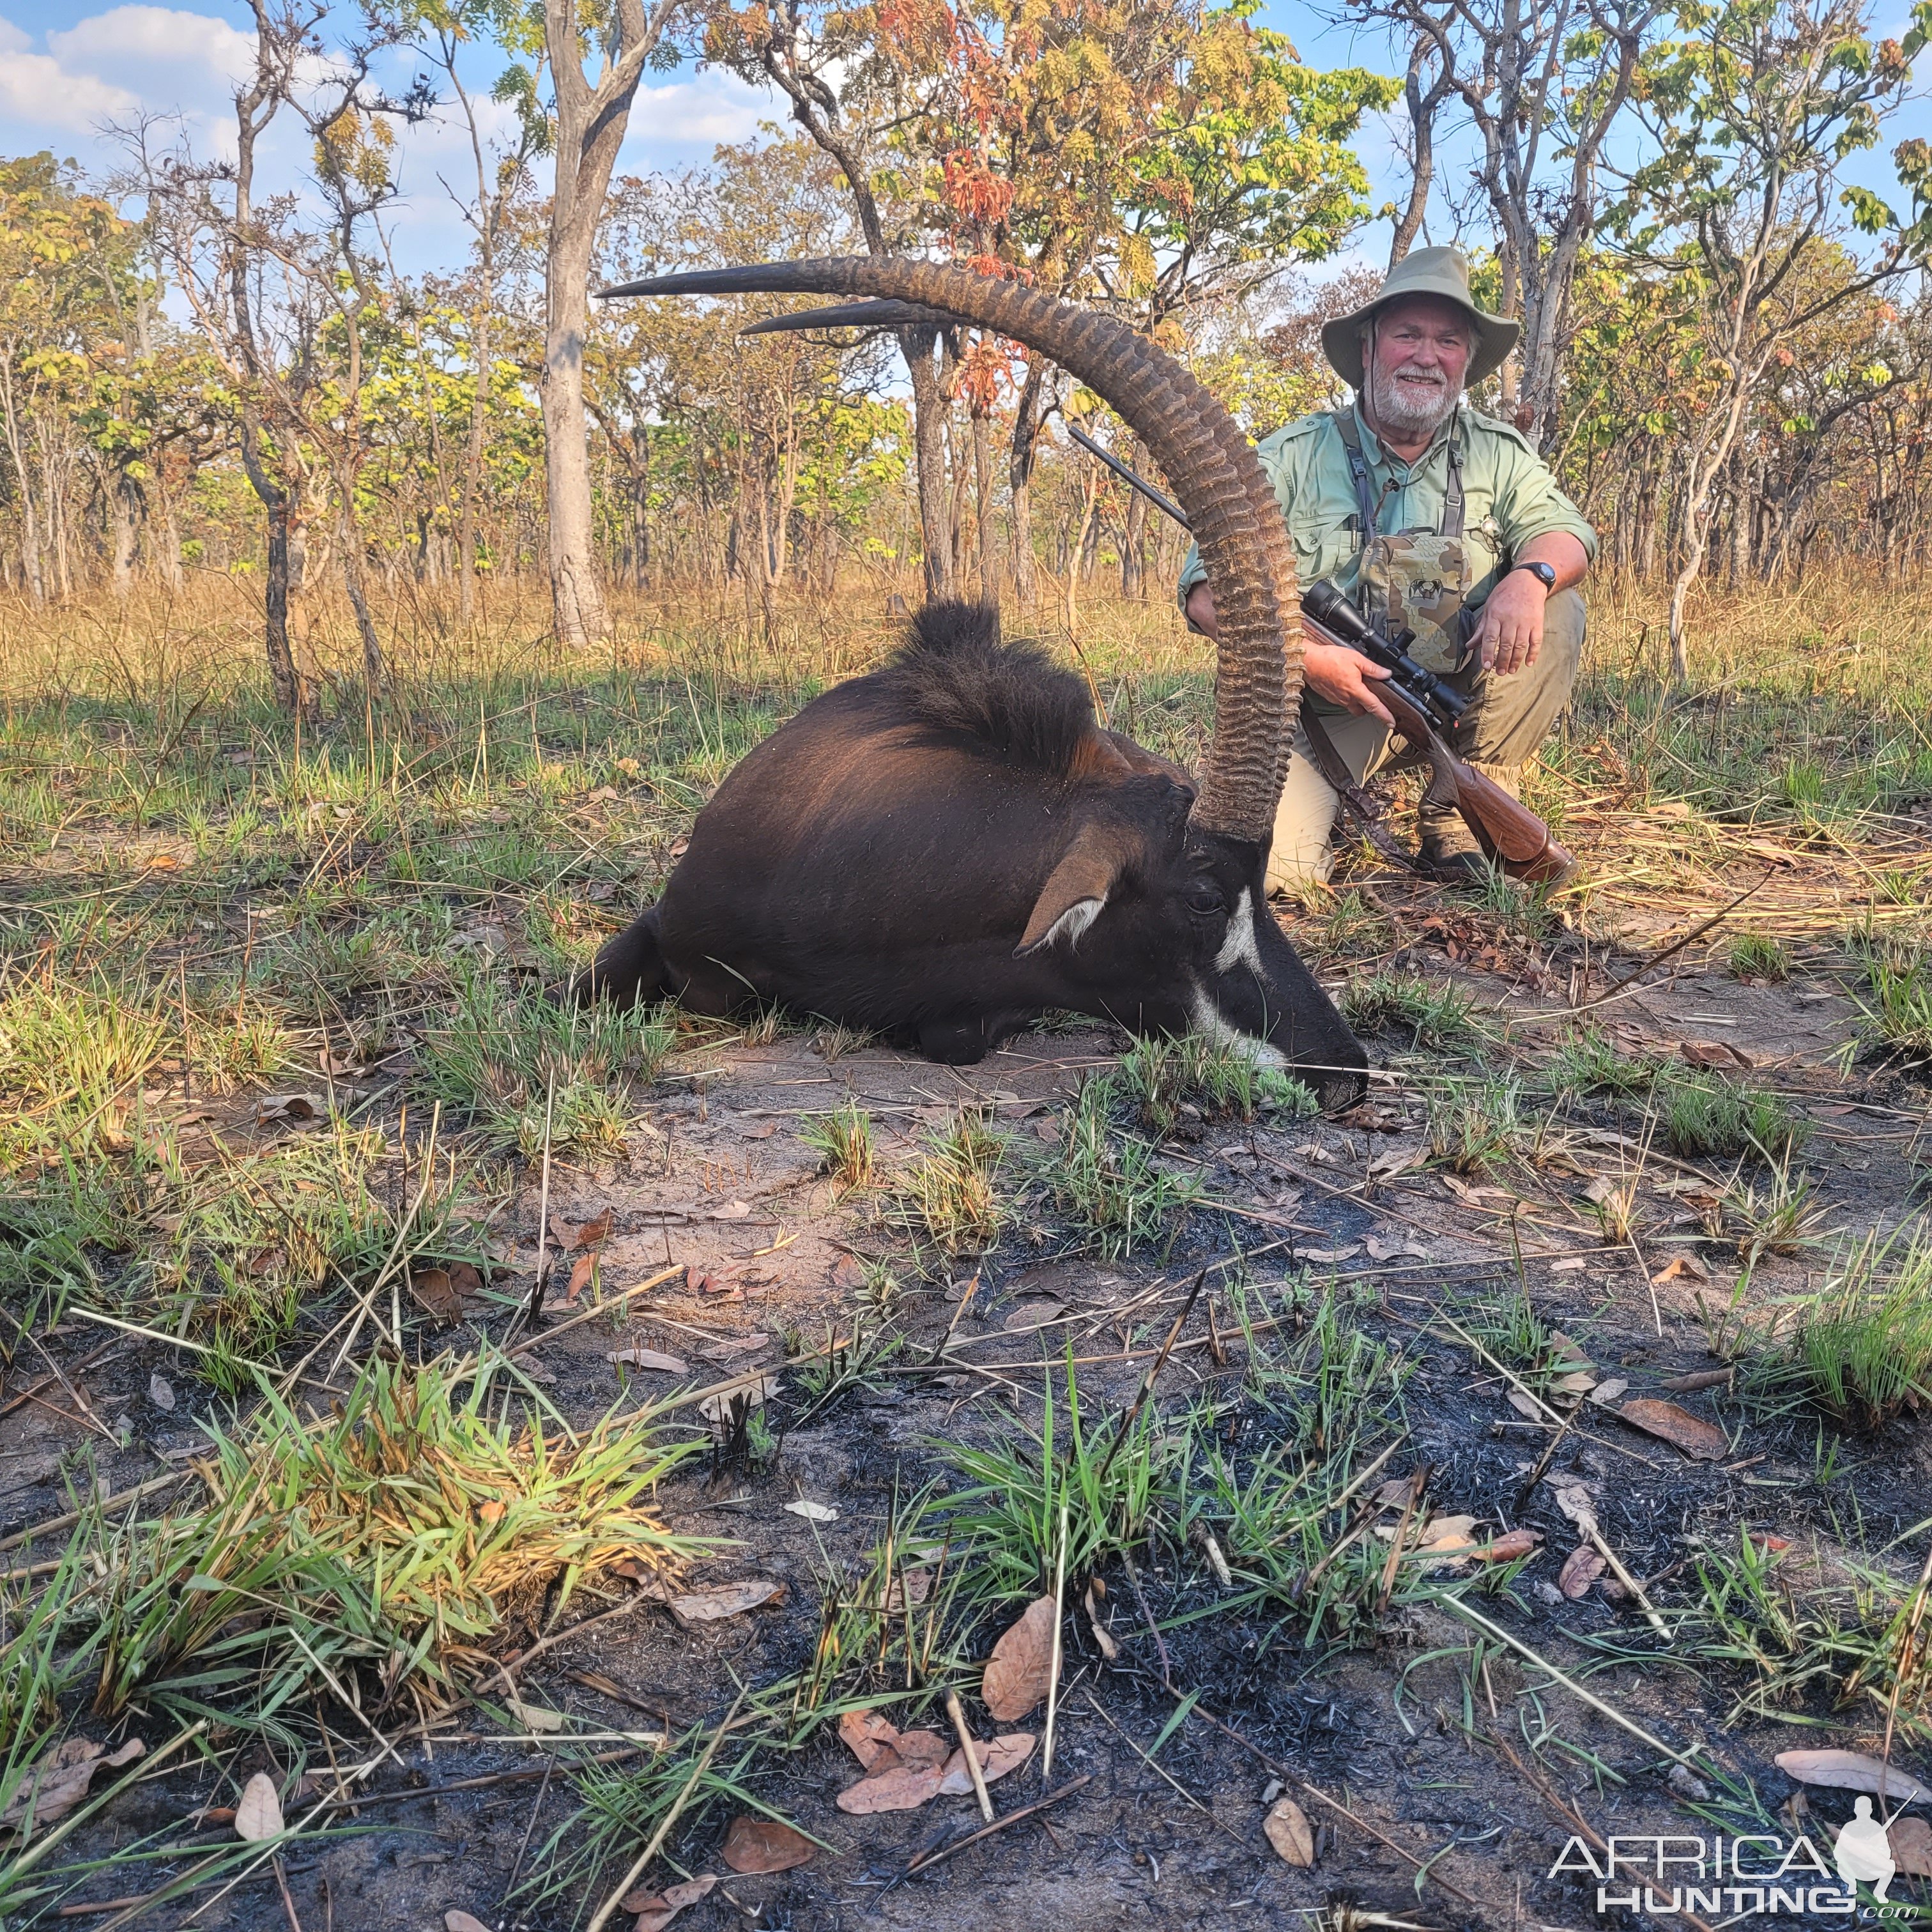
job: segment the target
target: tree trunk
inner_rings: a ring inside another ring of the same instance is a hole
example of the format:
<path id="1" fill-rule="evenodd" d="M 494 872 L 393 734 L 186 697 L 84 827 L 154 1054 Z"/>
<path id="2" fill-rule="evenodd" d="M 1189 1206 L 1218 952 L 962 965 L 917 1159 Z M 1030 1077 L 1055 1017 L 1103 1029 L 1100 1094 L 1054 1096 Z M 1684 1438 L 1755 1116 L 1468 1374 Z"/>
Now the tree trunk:
<path id="1" fill-rule="evenodd" d="M 546 328 L 540 390 L 545 436 L 553 626 L 558 642 L 579 647 L 606 638 L 609 621 L 596 577 L 584 369 L 588 281 L 598 223 L 644 62 L 656 44 L 670 8 L 665 0 L 646 18 L 640 0 L 616 0 L 621 50 L 606 49 L 610 64 L 594 89 L 586 80 L 574 0 L 544 0 L 544 33 L 556 100 L 554 187 L 546 258 Z"/>
<path id="2" fill-rule="evenodd" d="M 1044 380 L 1044 365 L 1036 358 L 1029 361 L 1028 373 L 1018 398 L 1010 452 L 1009 475 L 1016 597 L 1022 611 L 1030 616 L 1037 609 L 1038 591 L 1031 514 L 1030 481 L 1036 454 L 1040 409 Z"/>
<path id="3" fill-rule="evenodd" d="M 267 531 L 265 606 L 266 647 L 274 698 L 280 708 L 292 712 L 306 709 L 305 696 L 290 647 L 288 631 L 290 566 L 288 506 L 286 494 L 278 490 L 266 504 Z"/>
<path id="4" fill-rule="evenodd" d="M 1130 490 L 1126 508 L 1120 564 L 1122 598 L 1133 600 L 1144 599 L 1146 594 L 1146 567 L 1145 550 L 1148 503 L 1138 490 Z M 1136 441 L 1128 440 L 1124 459 L 1132 466 L 1142 454 Z"/>
<path id="5" fill-rule="evenodd" d="M 983 410 L 976 410 L 972 418 L 972 436 L 976 494 L 976 532 L 980 601 L 988 609 L 997 608 L 998 602 L 998 567 L 994 542 L 991 436 L 990 421 Z"/>
<path id="6" fill-rule="evenodd" d="M 106 496 L 112 535 L 111 565 L 112 592 L 117 599 L 124 602 L 131 592 L 142 506 L 139 484 L 123 470 L 116 470 Z"/>
<path id="7" fill-rule="evenodd" d="M 900 331 L 900 339 L 907 362 L 914 398 L 916 482 L 926 600 L 950 598 L 957 595 L 950 538 L 945 446 L 945 400 L 934 356 L 940 332 L 930 328 Z"/>
<path id="8" fill-rule="evenodd" d="M 488 284 L 486 274 L 482 298 L 472 324 L 472 355 L 475 364 L 475 388 L 465 460 L 458 535 L 459 617 L 466 627 L 474 621 L 475 606 L 477 517 L 484 461 L 488 384 Z"/>
<path id="9" fill-rule="evenodd" d="M 380 640 L 368 608 L 362 581 L 360 539 L 352 520 L 353 480 L 338 477 L 336 538 L 344 584 L 355 616 L 362 649 L 367 692 L 372 701 L 380 701 L 387 690 L 386 669 Z"/>

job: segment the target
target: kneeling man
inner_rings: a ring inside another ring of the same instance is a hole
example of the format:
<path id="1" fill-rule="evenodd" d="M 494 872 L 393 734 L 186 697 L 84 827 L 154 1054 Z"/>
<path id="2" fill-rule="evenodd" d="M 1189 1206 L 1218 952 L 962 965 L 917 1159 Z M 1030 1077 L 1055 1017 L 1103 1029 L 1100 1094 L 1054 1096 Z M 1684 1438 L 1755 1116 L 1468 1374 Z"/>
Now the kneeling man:
<path id="1" fill-rule="evenodd" d="M 1357 393 L 1352 406 L 1306 416 L 1264 438 L 1258 449 L 1288 526 L 1302 586 L 1328 578 L 1390 632 L 1412 629 L 1412 655 L 1469 697 L 1454 740 L 1461 754 L 1515 795 L 1524 764 L 1543 743 L 1569 699 L 1580 667 L 1586 622 L 1579 585 L 1596 552 L 1595 534 L 1523 436 L 1466 406 L 1462 392 L 1497 369 L 1516 343 L 1518 326 L 1478 310 L 1470 297 L 1466 260 L 1454 248 L 1415 250 L 1397 265 L 1369 304 L 1322 330 L 1328 360 Z M 1390 719 L 1374 687 L 1387 674 L 1354 652 L 1310 640 L 1305 654 L 1304 710 L 1275 828 L 1268 884 L 1282 890 L 1328 878 L 1339 793 L 1322 770 L 1361 782 L 1390 759 Z M 1424 814 L 1423 856 L 1443 868 L 1480 872 L 1480 851 L 1459 814 Z M 1191 550 L 1179 584 L 1182 606 L 1192 628 L 1215 635 L 1214 596 L 1197 553 Z"/>

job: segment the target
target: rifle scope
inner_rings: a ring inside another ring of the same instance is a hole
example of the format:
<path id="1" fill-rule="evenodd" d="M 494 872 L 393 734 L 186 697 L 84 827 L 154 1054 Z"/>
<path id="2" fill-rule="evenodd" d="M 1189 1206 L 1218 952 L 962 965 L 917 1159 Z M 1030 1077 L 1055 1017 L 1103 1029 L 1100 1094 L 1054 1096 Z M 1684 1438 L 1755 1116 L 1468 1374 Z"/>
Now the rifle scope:
<path id="1" fill-rule="evenodd" d="M 1384 638 L 1335 584 L 1324 579 L 1312 584 L 1300 600 L 1303 613 L 1326 630 L 1389 671 L 1412 694 L 1445 713 L 1451 722 L 1460 718 L 1469 701 L 1462 694 L 1408 656 L 1401 646 L 1410 634 L 1405 632 L 1396 644 Z"/>

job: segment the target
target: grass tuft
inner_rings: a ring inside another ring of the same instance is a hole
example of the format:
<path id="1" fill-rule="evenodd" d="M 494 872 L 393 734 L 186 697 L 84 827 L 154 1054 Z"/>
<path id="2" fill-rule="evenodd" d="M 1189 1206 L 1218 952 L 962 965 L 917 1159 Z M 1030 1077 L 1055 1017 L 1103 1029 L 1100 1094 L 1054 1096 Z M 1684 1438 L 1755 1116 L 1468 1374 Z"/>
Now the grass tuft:
<path id="1" fill-rule="evenodd" d="M 876 1178 L 878 1165 L 872 1116 L 850 1100 L 832 1114 L 809 1118 L 800 1124 L 800 1138 L 820 1156 L 820 1169 L 847 1192 L 869 1186 Z"/>
<path id="2" fill-rule="evenodd" d="M 1381 971 L 1365 980 L 1352 981 L 1344 991 L 1342 1004 L 1344 1016 L 1358 1033 L 1406 1033 L 1414 1048 L 1440 1049 L 1466 1041 L 1477 1031 L 1473 998 L 1455 987 L 1435 984 L 1417 974 Z"/>
<path id="3" fill-rule="evenodd" d="M 1675 1152 L 1691 1157 L 1726 1158 L 1754 1155 L 1772 1162 L 1786 1161 L 1802 1147 L 1810 1133 L 1810 1122 L 1795 1113 L 1780 1095 L 1734 1084 L 1715 1074 L 1698 1072 L 1661 1079 L 1654 1093 L 1665 1138 Z"/>

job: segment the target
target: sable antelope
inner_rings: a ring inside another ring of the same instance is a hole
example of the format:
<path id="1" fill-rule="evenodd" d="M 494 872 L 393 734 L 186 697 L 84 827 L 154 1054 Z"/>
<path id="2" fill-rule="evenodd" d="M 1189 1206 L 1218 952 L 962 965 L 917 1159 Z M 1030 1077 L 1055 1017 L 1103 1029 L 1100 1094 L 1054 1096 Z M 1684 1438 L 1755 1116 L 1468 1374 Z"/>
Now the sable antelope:
<path id="1" fill-rule="evenodd" d="M 1122 322 L 955 266 L 855 257 L 665 274 L 602 292 L 606 296 L 812 292 L 884 299 L 873 314 L 984 326 L 1052 358 L 1112 405 L 1159 462 L 1190 518 L 1215 583 L 1220 622 L 1212 742 L 1201 780 L 1100 725 L 1082 681 L 1028 645 L 1001 643 L 993 613 L 947 603 L 920 612 L 893 660 L 815 699 L 738 764 L 703 810 L 660 901 L 604 946 L 579 981 L 579 997 L 674 998 L 696 1012 L 723 1014 L 764 1000 L 884 1033 L 945 1062 L 970 1064 L 1047 1010 L 1074 1010 L 1143 1031 L 1199 1031 L 1245 1042 L 1267 1063 L 1295 1067 L 1331 1106 L 1351 1103 L 1365 1087 L 1366 1055 L 1269 913 L 1263 874 L 1300 680 L 1294 559 L 1274 499 L 1242 430 L 1184 368 Z M 770 328 L 850 313 L 774 318 Z"/>

